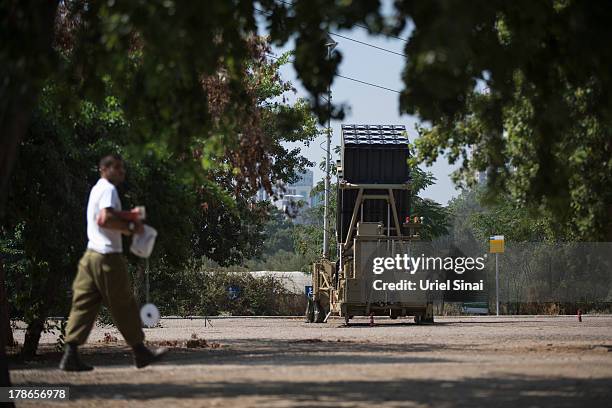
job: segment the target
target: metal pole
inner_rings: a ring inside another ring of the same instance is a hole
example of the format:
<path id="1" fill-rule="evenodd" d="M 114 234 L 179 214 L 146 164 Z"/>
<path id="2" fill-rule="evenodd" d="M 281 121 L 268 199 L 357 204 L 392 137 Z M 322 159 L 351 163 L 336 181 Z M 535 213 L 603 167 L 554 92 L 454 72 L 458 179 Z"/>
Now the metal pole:
<path id="1" fill-rule="evenodd" d="M 324 208 L 324 212 L 323 251 L 323 257 L 328 259 L 329 253 L 329 195 L 330 173 L 330 155 L 331 135 L 331 131 L 329 121 L 326 139 L 326 151 L 325 174 Z M 327 92 L 329 96 L 328 103 L 331 98 L 331 92 Z"/>
<path id="2" fill-rule="evenodd" d="M 329 193 L 330 183 L 331 137 L 331 82 L 328 86 L 328 123 L 326 139 L 325 173 L 324 209 L 323 254 L 323 258 L 329 258 Z M 331 59 L 331 53 L 337 44 L 332 40 L 327 44 L 328 50 L 328 60 Z"/>
<path id="3" fill-rule="evenodd" d="M 499 280 L 498 261 L 498 253 L 495 253 L 495 260 L 496 280 L 496 315 L 499 316 Z"/>
<path id="4" fill-rule="evenodd" d="M 150 299 L 149 292 L 150 294 L 149 274 L 149 258 L 145 258 L 145 290 L 146 294 L 145 296 L 146 302 L 144 303 L 150 303 Z"/>

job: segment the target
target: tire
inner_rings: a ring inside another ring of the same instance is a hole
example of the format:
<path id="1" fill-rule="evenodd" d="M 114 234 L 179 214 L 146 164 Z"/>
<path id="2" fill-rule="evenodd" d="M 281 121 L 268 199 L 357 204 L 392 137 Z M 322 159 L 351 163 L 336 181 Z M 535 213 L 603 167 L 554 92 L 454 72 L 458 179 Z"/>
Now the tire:
<path id="1" fill-rule="evenodd" d="M 422 318 L 422 322 L 428 324 L 433 324 L 434 322 L 433 308 L 433 304 L 428 302 L 425 313 Z"/>
<path id="2" fill-rule="evenodd" d="M 313 323 L 314 321 L 314 307 L 312 299 L 308 298 L 307 305 L 305 313 L 305 322 L 308 323 Z"/>
<path id="3" fill-rule="evenodd" d="M 314 306 L 313 311 L 313 321 L 316 323 L 323 323 L 325 318 L 325 308 L 321 307 L 318 301 L 314 301 L 316 302 L 313 302 Z"/>

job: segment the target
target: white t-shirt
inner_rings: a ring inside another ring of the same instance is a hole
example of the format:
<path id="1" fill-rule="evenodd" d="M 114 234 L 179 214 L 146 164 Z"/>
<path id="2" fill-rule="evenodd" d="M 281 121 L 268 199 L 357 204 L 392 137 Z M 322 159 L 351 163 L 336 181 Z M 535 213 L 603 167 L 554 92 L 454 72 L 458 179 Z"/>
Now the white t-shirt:
<path id="1" fill-rule="evenodd" d="M 122 253 L 122 245 L 121 232 L 117 230 L 107 229 L 99 226 L 96 221 L 99 213 L 102 209 L 111 207 L 117 211 L 121 211 L 122 207 L 117 190 L 114 185 L 104 178 L 100 178 L 90 193 L 87 208 L 87 233 L 89 241 L 87 248 L 103 254 L 112 253 Z"/>

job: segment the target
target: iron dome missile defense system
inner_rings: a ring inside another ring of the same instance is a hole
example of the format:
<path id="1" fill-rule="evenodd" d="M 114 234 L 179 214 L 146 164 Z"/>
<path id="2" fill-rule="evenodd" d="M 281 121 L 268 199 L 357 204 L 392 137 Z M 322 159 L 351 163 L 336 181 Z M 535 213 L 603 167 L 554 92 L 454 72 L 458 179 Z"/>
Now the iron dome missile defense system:
<path id="1" fill-rule="evenodd" d="M 341 125 L 341 159 L 338 167 L 336 227 L 336 244 L 338 259 L 335 263 L 327 259 L 322 259 L 313 265 L 312 281 L 313 289 L 306 315 L 307 322 L 325 322 L 331 314 L 344 317 L 347 325 L 352 317 L 371 315 L 397 317 L 414 316 L 416 323 L 433 322 L 433 306 L 423 293 L 375 291 L 372 286 L 374 277 L 370 261 L 375 257 L 392 257 L 410 252 L 411 243 L 420 240 L 419 231 L 421 224 L 410 221 L 411 184 L 408 164 L 409 152 L 408 140 L 405 127 L 400 125 Z"/>

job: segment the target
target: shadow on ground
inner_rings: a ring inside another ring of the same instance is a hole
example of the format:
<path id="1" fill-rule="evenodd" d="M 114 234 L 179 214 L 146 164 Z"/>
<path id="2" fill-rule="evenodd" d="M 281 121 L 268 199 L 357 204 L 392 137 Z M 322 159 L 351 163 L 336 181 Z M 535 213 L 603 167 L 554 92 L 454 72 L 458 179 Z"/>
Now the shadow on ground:
<path id="1" fill-rule="evenodd" d="M 404 364 L 453 362 L 448 359 L 415 356 L 414 352 L 427 352 L 443 350 L 465 351 L 461 348 L 454 348 L 446 346 L 421 343 L 390 344 L 344 341 L 324 341 L 317 339 L 286 340 L 258 339 L 257 341 L 249 340 L 220 340 L 220 348 L 200 348 L 170 347 L 170 352 L 160 365 L 213 365 L 226 364 L 252 366 L 273 364 L 290 366 L 332 364 Z M 130 348 L 120 345 L 86 346 L 80 348 L 81 357 L 84 361 L 95 366 L 123 366 L 132 364 Z M 61 357 L 61 353 L 51 349 L 41 348 L 36 359 L 26 362 L 21 360 L 15 355 L 9 356 L 10 370 L 37 369 L 55 369 Z"/>
<path id="2" fill-rule="evenodd" d="M 583 380 L 562 378 L 547 379 L 536 377 L 509 377 L 505 378 L 476 378 L 457 381 L 422 380 L 382 381 L 287 382 L 281 381 L 235 382 L 197 382 L 190 384 L 149 383 L 133 384 L 123 383 L 70 386 L 71 399 L 83 402 L 88 400 L 131 399 L 143 402 L 169 398 L 182 399 L 226 399 L 228 404 L 235 398 L 256 398 L 261 403 L 266 400 L 271 405 L 276 401 L 285 401 L 283 406 L 316 407 L 325 407 L 349 404 L 360 406 L 385 405 L 400 406 L 467 407 L 483 406 L 508 407 L 532 406 L 545 407 L 609 407 L 612 378 Z"/>

